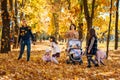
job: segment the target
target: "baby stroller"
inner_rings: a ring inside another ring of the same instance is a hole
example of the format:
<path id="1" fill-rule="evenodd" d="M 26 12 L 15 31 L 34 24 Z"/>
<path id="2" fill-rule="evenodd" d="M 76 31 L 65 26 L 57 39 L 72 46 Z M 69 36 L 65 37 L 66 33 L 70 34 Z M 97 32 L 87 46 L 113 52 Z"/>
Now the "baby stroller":
<path id="1" fill-rule="evenodd" d="M 77 62 L 81 65 L 83 63 L 82 59 L 81 55 L 82 56 L 81 42 L 81 41 L 75 39 L 73 40 L 69 40 L 68 43 L 67 53 L 68 59 L 66 61 L 67 64 L 71 64 L 69 63 L 74 64 Z"/>

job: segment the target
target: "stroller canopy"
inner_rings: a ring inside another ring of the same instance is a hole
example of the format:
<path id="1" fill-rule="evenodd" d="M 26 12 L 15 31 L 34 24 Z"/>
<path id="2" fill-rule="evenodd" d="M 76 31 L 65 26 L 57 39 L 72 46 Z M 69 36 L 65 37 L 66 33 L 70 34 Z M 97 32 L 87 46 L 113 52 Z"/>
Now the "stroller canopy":
<path id="1" fill-rule="evenodd" d="M 68 47 L 73 48 L 81 48 L 81 41 L 80 40 L 72 39 L 74 40 L 69 40 L 68 43 Z"/>

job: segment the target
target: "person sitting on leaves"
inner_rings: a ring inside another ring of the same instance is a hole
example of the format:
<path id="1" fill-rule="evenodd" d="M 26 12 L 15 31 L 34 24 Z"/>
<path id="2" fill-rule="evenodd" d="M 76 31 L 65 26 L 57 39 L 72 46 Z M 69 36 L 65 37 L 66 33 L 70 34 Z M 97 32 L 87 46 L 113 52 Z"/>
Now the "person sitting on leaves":
<path id="1" fill-rule="evenodd" d="M 51 44 L 50 47 L 51 45 L 52 55 L 52 61 L 57 64 L 59 63 L 57 59 L 59 56 L 60 58 L 60 51 L 61 53 L 59 46 L 58 47 L 58 43 L 55 38 L 56 37 L 51 36 L 50 39 Z"/>
<path id="2" fill-rule="evenodd" d="M 43 60 L 43 61 L 47 62 L 51 62 L 52 60 L 51 54 L 51 50 L 47 49 L 46 50 L 46 51 L 42 58 Z"/>

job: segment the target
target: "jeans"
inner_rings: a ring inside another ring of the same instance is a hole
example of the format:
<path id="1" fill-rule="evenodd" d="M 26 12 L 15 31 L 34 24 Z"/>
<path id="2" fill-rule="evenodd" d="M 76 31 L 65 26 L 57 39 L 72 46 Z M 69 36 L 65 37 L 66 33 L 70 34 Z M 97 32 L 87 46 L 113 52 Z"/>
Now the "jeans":
<path id="1" fill-rule="evenodd" d="M 30 59 L 30 57 L 31 45 L 30 40 L 25 40 L 21 42 L 20 51 L 20 55 L 19 53 L 18 61 L 21 57 L 22 59 L 23 52 L 24 54 L 25 44 L 27 47 L 27 61 L 31 60 Z"/>

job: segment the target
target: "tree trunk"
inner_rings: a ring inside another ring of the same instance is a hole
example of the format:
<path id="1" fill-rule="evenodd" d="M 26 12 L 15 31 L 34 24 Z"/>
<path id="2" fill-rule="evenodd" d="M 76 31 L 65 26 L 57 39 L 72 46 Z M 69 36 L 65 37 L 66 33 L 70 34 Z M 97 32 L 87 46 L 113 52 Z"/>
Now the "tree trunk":
<path id="1" fill-rule="evenodd" d="M 20 15 L 20 19 L 21 21 L 24 17 L 25 19 L 25 15 L 24 12 L 21 12 Z M 21 6 L 24 10 L 25 2 L 26 4 L 26 0 L 22 0 L 22 6 Z"/>
<path id="2" fill-rule="evenodd" d="M 53 18 L 55 30 L 55 34 L 54 34 L 57 39 L 59 35 L 58 31 L 59 33 L 59 29 L 58 20 L 58 14 L 54 13 L 53 14 Z"/>
<path id="3" fill-rule="evenodd" d="M 10 5 L 10 9 L 12 12 L 13 8 L 13 0 L 9 0 Z"/>
<path id="4" fill-rule="evenodd" d="M 17 5 L 17 0 L 15 0 L 15 15 L 14 16 L 15 20 L 14 21 L 15 23 L 15 27 L 14 31 L 15 29 L 14 34 L 14 43 L 13 48 L 17 48 L 18 46 L 18 33 L 19 29 L 18 24 L 18 20 L 17 22 L 18 16 L 17 18 L 18 14 Z"/>
<path id="5" fill-rule="evenodd" d="M 86 42 L 86 46 L 88 43 L 89 35 L 89 31 L 92 27 L 92 22 L 94 15 L 94 10 L 95 0 L 92 1 L 92 8 L 91 15 L 90 15 L 87 4 L 87 0 L 83 0 L 84 10 L 85 18 L 87 22 L 87 35 L 86 40 L 87 38 Z"/>
<path id="6" fill-rule="evenodd" d="M 115 27 L 115 50 L 117 50 L 118 46 L 118 22 L 119 14 L 118 16 L 119 10 L 118 11 L 119 5 L 119 0 L 117 0 L 116 7 L 117 8 L 116 12 L 116 16 Z"/>
<path id="7" fill-rule="evenodd" d="M 80 40 L 82 41 L 83 37 L 83 23 L 81 23 L 81 20 L 78 24 L 78 27 L 79 39 Z"/>
<path id="8" fill-rule="evenodd" d="M 80 12 L 78 22 L 79 20 L 78 24 L 78 28 L 79 36 L 79 40 L 82 40 L 83 38 L 83 17 L 80 16 L 83 14 L 83 5 L 81 1 L 79 0 L 78 0 L 79 4 Z"/>
<path id="9" fill-rule="evenodd" d="M 57 39 L 59 40 L 59 22 L 58 21 L 60 21 L 58 19 L 59 18 L 59 15 L 58 13 L 61 9 L 60 9 L 62 7 L 54 6 L 54 7 L 57 7 L 57 9 L 55 10 L 56 12 L 53 13 L 54 27 L 55 27 L 55 34 L 54 34 L 56 38 Z M 60 2 L 61 0 L 54 0 L 54 4 L 60 4 Z M 56 11 L 56 10 L 58 10 Z M 58 11 L 58 12 L 57 12 Z"/>
<path id="10" fill-rule="evenodd" d="M 13 32 L 14 34 L 13 28 L 14 30 L 13 21 L 13 13 L 12 13 L 13 11 L 13 0 L 9 0 L 10 8 L 9 7 L 10 14 L 12 14 L 10 17 L 9 16 L 10 20 L 10 39 L 14 39 L 13 38 Z M 12 40 L 10 40 L 10 49 L 12 44 L 13 43 Z"/>
<path id="11" fill-rule="evenodd" d="M 1 46 L 1 53 L 8 53 L 9 50 L 10 52 L 10 19 L 9 14 L 7 10 L 7 0 L 3 0 L 1 3 L 1 10 L 4 12 L 1 14 L 2 18 L 3 28 L 2 29 L 2 33 Z"/>
<path id="12" fill-rule="evenodd" d="M 71 4 L 70 0 L 67 0 L 68 4 L 68 10 L 72 9 L 71 8 Z"/>
<path id="13" fill-rule="evenodd" d="M 112 12 L 111 14 L 112 10 L 112 0 L 111 0 L 111 4 L 110 11 L 110 18 L 108 30 L 107 43 L 107 52 L 106 50 L 107 58 L 108 58 L 109 46 L 109 42 L 110 34 L 111 22 L 111 18 Z"/>

